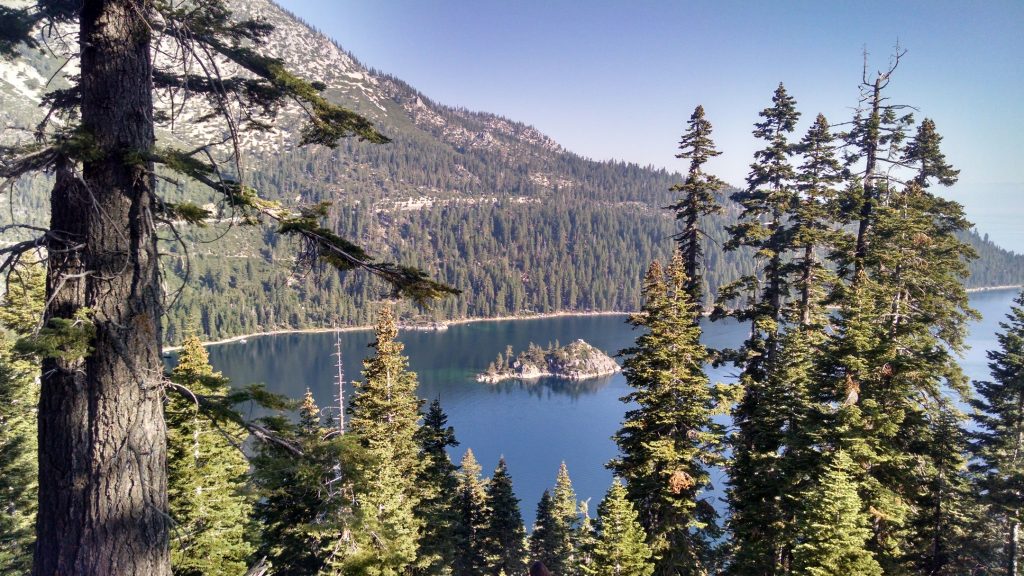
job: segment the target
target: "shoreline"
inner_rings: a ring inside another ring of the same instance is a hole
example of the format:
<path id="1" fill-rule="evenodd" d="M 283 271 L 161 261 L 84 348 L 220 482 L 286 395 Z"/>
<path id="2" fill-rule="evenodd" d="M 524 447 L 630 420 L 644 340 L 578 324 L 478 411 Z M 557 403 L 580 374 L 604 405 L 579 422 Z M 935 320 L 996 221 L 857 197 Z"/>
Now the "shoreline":
<path id="1" fill-rule="evenodd" d="M 437 321 L 438 324 L 444 327 L 480 322 L 543 319 L 563 317 L 608 316 L 627 316 L 633 312 L 611 311 L 560 311 L 556 312 L 522 315 L 506 315 L 494 317 L 475 317 Z M 249 339 L 258 337 L 291 334 L 305 334 L 339 332 L 354 332 L 374 329 L 372 324 L 358 326 L 334 327 L 320 327 L 285 329 L 281 329 L 249 333 L 213 341 L 202 341 L 203 347 L 234 343 Z M 966 293 L 976 293 L 1009 290 L 1014 289 L 1021 290 L 1024 285 L 1001 285 L 999 286 L 979 287 L 966 289 Z M 174 352 L 180 350 L 181 345 L 164 347 L 161 349 L 162 353 Z M 404 328 L 400 327 L 400 331 L 416 331 L 421 329 L 411 328 Z M 437 331 L 433 327 L 422 331 Z"/>
<path id="2" fill-rule="evenodd" d="M 557 312 L 522 315 L 508 315 L 493 317 L 475 317 L 437 321 L 437 323 L 445 327 L 457 325 L 482 322 L 499 321 L 546 319 L 561 317 L 609 316 L 627 316 L 633 312 L 607 311 L 593 311 L 585 312 L 561 311 Z M 290 328 L 256 332 L 231 337 L 213 341 L 204 341 L 200 343 L 205 347 L 234 343 L 257 337 L 291 334 L 303 334 L 364 331 L 373 329 L 373 325 L 361 325 L 357 326 L 331 327 Z M 440 331 L 434 328 L 424 329 L 418 329 L 413 327 L 403 328 L 400 324 L 399 331 Z M 161 352 L 166 353 L 181 350 L 181 345 L 162 347 Z"/>
<path id="3" fill-rule="evenodd" d="M 1024 285 L 1017 284 L 1019 285 L 1005 285 L 985 287 L 970 288 L 965 290 L 968 293 L 974 293 L 994 291 L 998 291 L 1014 289 L 1019 290 L 1024 288 Z"/>

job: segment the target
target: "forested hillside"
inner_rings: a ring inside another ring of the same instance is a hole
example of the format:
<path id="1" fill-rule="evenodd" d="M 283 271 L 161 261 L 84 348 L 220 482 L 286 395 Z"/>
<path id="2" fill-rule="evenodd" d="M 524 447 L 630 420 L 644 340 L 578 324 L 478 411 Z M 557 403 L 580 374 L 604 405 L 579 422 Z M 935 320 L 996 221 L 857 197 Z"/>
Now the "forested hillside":
<path id="1" fill-rule="evenodd" d="M 392 141 L 384 146 L 346 139 L 335 149 L 296 147 L 287 120 L 271 131 L 244 136 L 244 179 L 268 198 L 291 204 L 330 201 L 329 224 L 339 234 L 368 248 L 373 256 L 419 267 L 463 292 L 428 312 L 409 307 L 405 314 L 449 318 L 592 310 L 637 310 L 640 278 L 647 261 L 668 258 L 675 227 L 672 213 L 661 209 L 675 200 L 670 187 L 683 181 L 679 174 L 618 162 L 596 162 L 573 154 L 529 126 L 500 117 L 439 105 L 398 79 L 365 68 L 333 42 L 268 1 L 257 1 L 235 6 L 240 11 L 264 17 L 277 27 L 266 48 L 293 68 L 327 85 L 326 96 L 371 118 Z M 368 302 L 389 296 L 386 287 L 365 276 L 328 271 L 316 279 L 295 273 L 294 247 L 267 228 L 240 226 L 227 209 L 203 229 L 183 224 L 178 228 L 184 243 L 165 242 L 167 286 L 182 288 L 169 307 L 164 340 L 176 344 L 192 326 L 210 339 L 263 330 L 370 323 Z M 47 78 L 58 70 L 53 61 L 34 51 L 26 61 L 0 63 L 0 117 L 5 124 L 31 129 L 43 111 L 27 103 L 39 99 Z M 710 220 L 706 283 L 709 302 L 718 286 L 747 272 L 747 251 L 723 253 L 724 229 L 739 212 L 727 199 L 731 190 L 722 190 L 720 201 L 726 205 L 726 218 Z M 973 263 L 969 286 L 1024 284 L 1024 260 L 974 236 L 968 239 L 982 256 Z M 31 193 L 14 193 L 0 219 L 43 223 L 47 220 L 46 180 L 20 184 Z M 167 198 L 214 198 L 192 185 L 163 183 Z M 166 137 L 187 142 L 212 135 L 181 120 Z M 28 133 L 9 130 L 5 138 L 26 138 Z M 674 153 L 673 143 L 666 143 L 666 156 Z"/>

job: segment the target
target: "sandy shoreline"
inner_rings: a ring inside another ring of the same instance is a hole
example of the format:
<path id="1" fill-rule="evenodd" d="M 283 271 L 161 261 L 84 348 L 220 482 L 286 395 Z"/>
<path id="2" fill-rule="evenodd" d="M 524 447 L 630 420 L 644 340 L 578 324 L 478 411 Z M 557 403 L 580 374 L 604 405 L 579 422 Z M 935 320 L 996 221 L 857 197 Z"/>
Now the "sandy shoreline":
<path id="1" fill-rule="evenodd" d="M 628 316 L 630 312 L 608 311 L 574 312 L 569 311 L 523 315 L 509 315 L 494 317 L 476 317 L 442 321 L 437 322 L 447 326 L 481 322 L 541 319 L 574 316 L 578 317 L 589 316 Z M 214 341 L 204 341 L 203 346 L 211 346 L 238 342 L 252 338 L 267 336 L 291 334 L 343 332 L 353 332 L 373 329 L 372 325 L 333 327 L 327 328 L 323 327 L 294 329 L 284 329 L 258 332 L 236 336 Z M 1004 285 L 998 286 L 972 288 L 965 290 L 970 293 L 1007 290 L 1024 288 L 1024 285 Z M 180 346 L 163 347 L 162 352 L 173 352 L 179 350 Z"/>

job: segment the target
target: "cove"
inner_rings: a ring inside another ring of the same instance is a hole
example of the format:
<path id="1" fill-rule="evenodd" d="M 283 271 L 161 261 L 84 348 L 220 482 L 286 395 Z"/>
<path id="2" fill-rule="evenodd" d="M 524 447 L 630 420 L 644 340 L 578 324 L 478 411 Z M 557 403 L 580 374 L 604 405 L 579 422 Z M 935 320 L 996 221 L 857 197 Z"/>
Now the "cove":
<path id="1" fill-rule="evenodd" d="M 438 397 L 461 444 L 449 453 L 457 464 L 466 448 L 472 448 L 488 477 L 502 455 L 506 458 L 525 521 L 530 525 L 543 490 L 553 486 L 560 461 L 566 462 L 579 499 L 589 499 L 592 515 L 612 479 L 604 464 L 617 454 L 612 438 L 627 407 L 618 399 L 629 392 L 622 374 L 581 382 L 544 379 L 526 384 L 514 380 L 491 385 L 474 381 L 474 377 L 511 344 L 517 353 L 531 342 L 544 346 L 557 341 L 564 345 L 579 338 L 612 355 L 633 343 L 636 333 L 623 316 L 563 316 L 537 319 L 485 321 L 454 325 L 441 332 L 402 331 L 399 338 L 420 381 L 418 395 L 428 401 Z M 298 398 L 309 388 L 321 406 L 336 405 L 335 333 L 295 333 L 258 337 L 208 348 L 212 365 L 236 384 L 263 383 L 272 391 Z M 985 352 L 997 346 L 995 336 L 1018 291 L 1014 289 L 972 293 L 971 305 L 982 314 L 982 320 L 971 323 L 967 351 L 961 363 L 970 379 L 989 379 Z M 348 399 L 353 393 L 351 381 L 361 378 L 362 359 L 370 355 L 371 330 L 340 333 Z M 746 327 L 730 321 L 703 322 L 705 344 L 714 347 L 736 346 L 746 335 Z M 733 382 L 735 369 L 727 367 L 709 371 L 712 381 Z M 723 478 L 717 477 L 715 489 L 723 490 Z"/>

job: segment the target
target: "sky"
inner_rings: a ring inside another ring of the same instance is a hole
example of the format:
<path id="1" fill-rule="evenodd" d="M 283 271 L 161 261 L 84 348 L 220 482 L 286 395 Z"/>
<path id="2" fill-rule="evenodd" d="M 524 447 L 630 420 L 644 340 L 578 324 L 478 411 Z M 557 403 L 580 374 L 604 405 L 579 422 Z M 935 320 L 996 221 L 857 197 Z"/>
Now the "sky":
<path id="1" fill-rule="evenodd" d="M 721 154 L 707 168 L 731 184 L 742 186 L 758 143 L 750 131 L 781 81 L 803 114 L 795 136 L 798 140 L 819 112 L 835 124 L 849 120 L 857 100 L 866 49 L 869 75 L 886 68 L 897 43 L 906 50 L 887 92 L 893 102 L 916 106 L 915 118 L 933 118 L 942 136 L 945 155 L 961 172 L 959 184 L 942 194 L 964 204 L 972 220 L 1002 246 L 1024 254 L 1024 32 L 1024 2 L 1017 0 L 839 1 L 472 0 L 278 0 L 285 7 L 336 40 L 366 66 L 397 76 L 438 103 L 501 115 L 534 126 L 571 151 L 597 160 L 616 159 L 683 172 L 687 166 L 673 157 L 687 120 L 696 106 L 703 104 Z"/>

